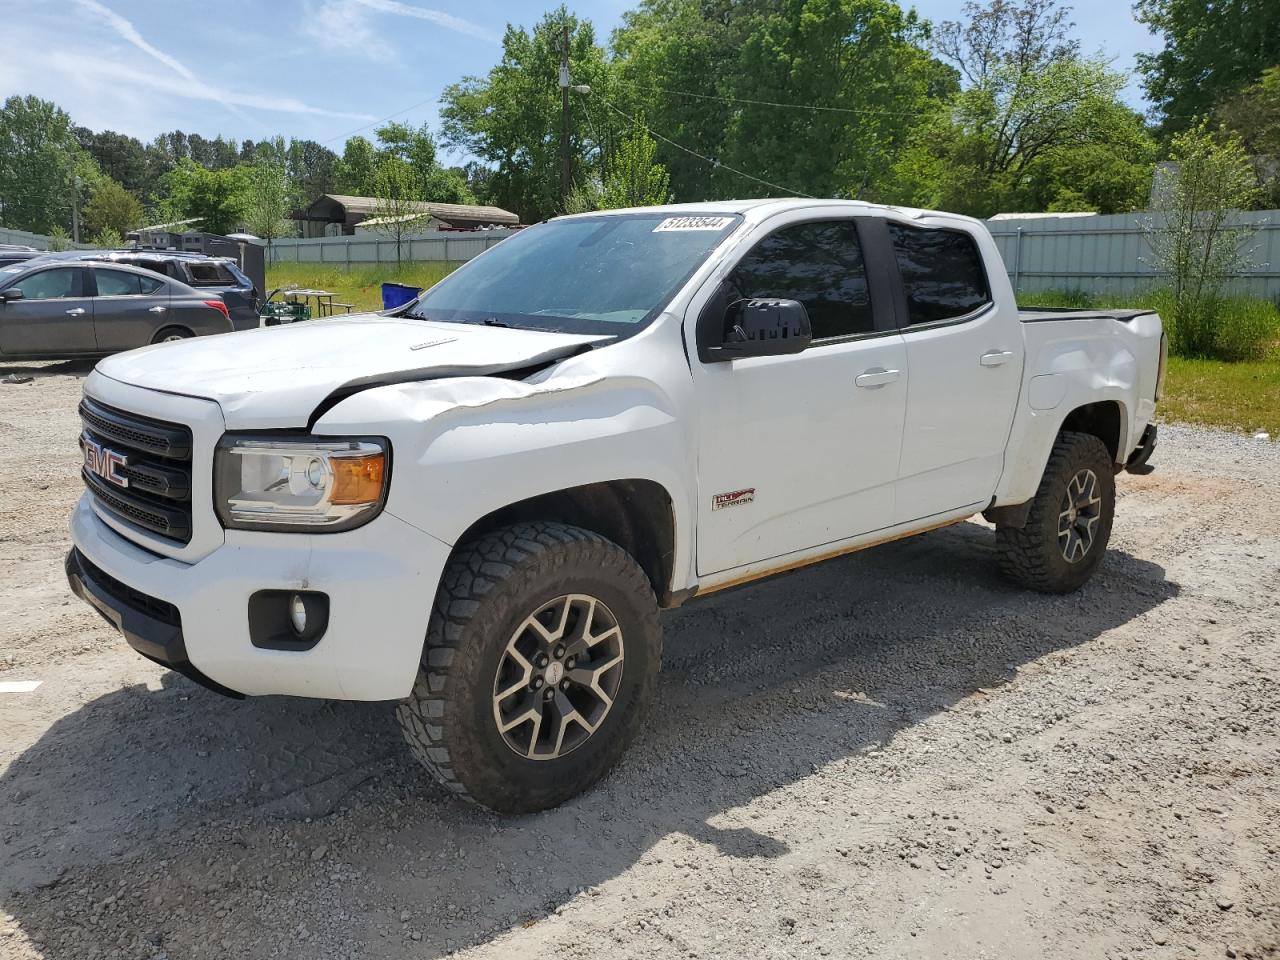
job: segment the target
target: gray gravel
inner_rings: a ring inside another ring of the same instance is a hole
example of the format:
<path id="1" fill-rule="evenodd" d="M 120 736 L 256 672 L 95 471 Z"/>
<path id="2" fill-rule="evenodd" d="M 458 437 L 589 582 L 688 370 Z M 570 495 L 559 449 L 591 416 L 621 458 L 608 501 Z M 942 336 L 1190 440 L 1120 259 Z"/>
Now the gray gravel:
<path id="1" fill-rule="evenodd" d="M 1100 575 L 1078 595 L 1054 599 L 1017 592 L 997 576 L 988 527 L 970 522 L 702 601 L 664 616 L 668 648 L 657 709 L 639 744 L 599 789 L 553 812 L 500 820 L 445 797 L 405 756 L 388 704 L 331 704 L 285 698 L 227 702 L 133 656 L 88 609 L 68 601 L 59 569 L 69 508 L 77 493 L 74 403 L 82 368 L 34 366 L 35 382 L 0 389 L 0 679 L 42 679 L 35 693 L 0 695 L 0 958 L 96 958 L 361 957 L 860 957 L 1276 957 L 1280 952 L 1280 691 L 1280 446 L 1226 433 L 1166 426 L 1151 477 L 1124 477 L 1112 550 Z"/>

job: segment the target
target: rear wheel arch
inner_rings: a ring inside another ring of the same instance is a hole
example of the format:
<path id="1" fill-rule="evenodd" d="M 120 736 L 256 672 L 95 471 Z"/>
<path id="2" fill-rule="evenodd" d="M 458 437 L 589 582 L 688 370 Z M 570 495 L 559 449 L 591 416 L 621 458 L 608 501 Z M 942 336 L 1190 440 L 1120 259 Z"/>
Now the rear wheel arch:
<path id="1" fill-rule="evenodd" d="M 166 326 L 153 335 L 151 342 L 154 344 L 164 342 L 171 339 L 185 339 L 192 338 L 196 335 L 189 327 L 179 324 L 171 324 Z"/>
<path id="2" fill-rule="evenodd" d="M 676 547 L 675 513 L 673 500 L 667 489 L 656 481 L 644 479 L 621 479 L 594 483 L 545 493 L 498 508 L 473 522 L 456 541 L 457 550 L 498 528 L 521 522 L 544 521 L 563 523 L 591 531 L 618 545 L 633 557 L 649 579 L 660 606 L 674 605 L 672 588 Z"/>
<path id="3" fill-rule="evenodd" d="M 1127 436 L 1127 419 L 1126 410 L 1120 402 L 1115 400 L 1104 400 L 1083 405 L 1072 410 L 1063 421 L 1058 435 L 1069 432 L 1089 434 L 1098 437 L 1110 453 L 1113 463 L 1120 464 L 1125 460 L 1123 446 Z"/>

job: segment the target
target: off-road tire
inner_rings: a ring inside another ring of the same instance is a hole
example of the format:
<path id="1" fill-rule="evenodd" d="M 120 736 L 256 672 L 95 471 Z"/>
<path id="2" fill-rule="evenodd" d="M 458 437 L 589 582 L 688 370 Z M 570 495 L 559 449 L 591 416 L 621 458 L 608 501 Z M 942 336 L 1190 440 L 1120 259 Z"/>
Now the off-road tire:
<path id="1" fill-rule="evenodd" d="M 1039 592 L 1059 594 L 1076 591 L 1089 579 L 1103 560 L 1113 523 L 1115 507 L 1114 467 L 1111 455 L 1102 441 L 1094 435 L 1077 432 L 1064 431 L 1055 442 L 1024 527 L 997 526 L 996 537 L 1001 571 L 1016 583 Z M 1088 550 L 1072 563 L 1063 554 L 1063 540 L 1059 533 L 1060 517 L 1069 484 L 1085 470 L 1092 471 L 1100 498 L 1098 519 Z"/>
<path id="2" fill-rule="evenodd" d="M 588 789 L 615 764 L 641 725 L 654 694 L 661 656 L 661 633 L 653 587 L 635 560 L 617 544 L 590 531 L 557 522 L 528 522 L 497 529 L 456 550 L 445 568 L 429 621 L 419 675 L 410 696 L 399 704 L 396 714 L 413 753 L 445 787 L 460 796 L 501 813 L 526 813 L 553 807 Z M 495 677 L 514 630 L 541 605 L 565 594 L 588 594 L 606 604 L 621 630 L 625 654 L 620 682 L 611 706 L 593 733 L 571 752 L 553 759 L 529 759 L 516 753 L 499 730 L 494 713 Z"/>

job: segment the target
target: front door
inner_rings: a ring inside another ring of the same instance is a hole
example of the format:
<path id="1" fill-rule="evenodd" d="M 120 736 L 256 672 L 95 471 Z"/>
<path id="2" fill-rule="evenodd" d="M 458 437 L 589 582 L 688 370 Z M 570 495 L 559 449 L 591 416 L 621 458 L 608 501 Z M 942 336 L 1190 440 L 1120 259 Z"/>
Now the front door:
<path id="1" fill-rule="evenodd" d="M 856 219 L 803 221 L 797 211 L 761 238 L 730 272 L 698 322 L 722 320 L 725 303 L 754 298 L 788 298 L 805 304 L 813 329 L 813 344 L 800 354 L 705 363 L 693 358 L 701 432 L 698 472 L 698 573 L 706 575 L 835 541 L 890 525 L 907 390 L 906 350 L 901 335 L 896 331 L 891 303 L 872 290 Z"/>
<path id="2" fill-rule="evenodd" d="M 26 275 L 4 288 L 21 290 L 23 297 L 0 305 L 0 353 L 11 356 L 48 357 L 95 353 L 97 349 L 94 335 L 92 306 L 82 287 L 82 267 L 49 267 Z"/>
<path id="3" fill-rule="evenodd" d="M 150 344 L 157 333 L 167 324 L 170 303 L 169 284 L 164 278 L 105 267 L 94 267 L 92 273 L 96 286 L 96 295 L 93 299 L 94 322 L 99 349 L 105 353 L 123 351 Z"/>
<path id="4" fill-rule="evenodd" d="M 990 501 L 1000 477 L 1023 369 L 1023 342 L 1014 304 L 996 305 L 974 238 L 964 231 L 890 222 L 888 228 L 905 297 L 904 335 L 911 378 L 903 440 L 895 516 L 896 522 L 910 522 L 966 507 L 984 508 Z"/>

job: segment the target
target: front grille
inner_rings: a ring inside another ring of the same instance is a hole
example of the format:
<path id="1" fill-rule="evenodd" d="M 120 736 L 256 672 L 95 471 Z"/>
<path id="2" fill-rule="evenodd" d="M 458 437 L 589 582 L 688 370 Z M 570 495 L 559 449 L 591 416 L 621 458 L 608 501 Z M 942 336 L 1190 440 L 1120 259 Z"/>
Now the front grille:
<path id="1" fill-rule="evenodd" d="M 87 457 L 81 476 L 99 508 L 129 523 L 179 543 L 189 543 L 191 536 L 191 481 L 192 433 L 186 426 L 153 419 L 115 409 L 85 398 L 79 408 L 83 429 L 82 442 L 88 440 L 125 459 L 116 463 L 110 472 L 127 481 L 127 486 L 120 486 L 92 471 Z"/>

